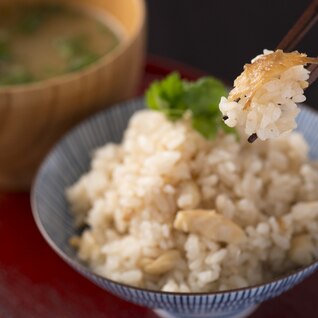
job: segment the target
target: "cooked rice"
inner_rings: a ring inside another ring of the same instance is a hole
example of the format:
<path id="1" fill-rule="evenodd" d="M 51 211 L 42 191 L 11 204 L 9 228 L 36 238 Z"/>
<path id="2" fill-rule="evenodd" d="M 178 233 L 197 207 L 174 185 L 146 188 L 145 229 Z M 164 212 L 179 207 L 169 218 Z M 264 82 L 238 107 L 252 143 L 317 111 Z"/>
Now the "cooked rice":
<path id="1" fill-rule="evenodd" d="M 243 127 L 245 133 L 249 136 L 256 134 L 259 139 L 263 140 L 275 138 L 283 134 L 288 134 L 297 126 L 295 119 L 299 112 L 297 104 L 305 101 L 304 90 L 308 85 L 309 72 L 302 64 L 290 67 L 280 74 L 275 74 L 253 92 L 253 97 L 243 96 L 238 100 L 232 100 L 229 98 L 222 97 L 219 107 L 225 119 L 225 123 L 231 127 Z M 270 54 L 274 51 L 264 50 L 264 54 L 256 57 L 249 66 L 250 68 L 258 59 Z M 270 71 L 273 65 L 268 65 Z"/>
<path id="2" fill-rule="evenodd" d="M 89 172 L 66 191 L 78 224 L 84 223 L 90 225 L 74 243 L 78 248 L 78 255 L 97 273 L 116 281 L 149 289 L 171 292 L 203 292 L 232 289 L 260 283 L 312 262 L 318 255 L 318 171 L 314 163 L 308 161 L 307 153 L 308 147 L 301 135 L 297 133 L 264 142 L 257 142 L 251 147 L 242 137 L 240 142 L 232 135 L 220 135 L 213 141 L 208 141 L 195 131 L 187 121 L 170 122 L 162 114 L 144 109 L 133 116 L 121 144 L 108 144 L 95 152 Z M 210 222 L 226 220 L 222 229 L 209 234 L 209 227 L 201 228 L 203 216 L 211 217 Z M 206 211 L 193 218 L 196 212 L 187 212 L 191 222 L 176 219 L 177 214 L 198 209 Z M 235 225 L 239 239 L 231 231 Z"/>

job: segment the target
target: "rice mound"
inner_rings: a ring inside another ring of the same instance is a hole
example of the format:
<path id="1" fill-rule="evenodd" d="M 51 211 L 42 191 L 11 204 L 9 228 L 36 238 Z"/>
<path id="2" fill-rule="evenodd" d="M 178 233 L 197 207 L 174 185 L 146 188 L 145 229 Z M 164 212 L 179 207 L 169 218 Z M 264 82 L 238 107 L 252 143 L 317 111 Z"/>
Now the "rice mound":
<path id="1" fill-rule="evenodd" d="M 192 128 L 187 120 L 170 122 L 160 113 L 142 109 L 132 117 L 121 144 L 108 144 L 94 152 L 90 171 L 67 190 L 67 196 L 78 225 L 88 224 L 81 236 L 72 239 L 72 244 L 77 247 L 79 258 L 88 263 L 93 271 L 115 281 L 149 289 L 171 292 L 205 292 L 232 289 L 261 283 L 312 262 L 318 255 L 318 171 L 315 164 L 307 160 L 308 147 L 302 136 L 297 133 L 264 142 L 257 142 L 251 146 L 242 137 L 239 142 L 233 135 L 219 134 L 214 141 L 206 140 Z M 205 217 L 221 222 L 215 229 L 205 226 Z M 235 233 L 241 234 L 239 241 Z"/>
<path id="2" fill-rule="evenodd" d="M 231 100 L 222 96 L 219 107 L 225 119 L 225 123 L 230 127 L 243 127 L 248 136 L 256 134 L 259 139 L 263 140 L 276 138 L 281 135 L 290 133 L 297 125 L 295 120 L 300 110 L 296 105 L 305 101 L 304 90 L 308 85 L 309 71 L 303 65 L 296 65 L 289 68 L 279 75 L 272 78 L 256 90 L 255 94 L 251 100 L 247 96 L 243 97 L 236 101 Z M 252 60 L 252 64 L 260 58 L 274 52 L 269 50 L 264 50 L 264 54 L 258 56 Z M 249 107 L 246 106 L 249 102 Z"/>

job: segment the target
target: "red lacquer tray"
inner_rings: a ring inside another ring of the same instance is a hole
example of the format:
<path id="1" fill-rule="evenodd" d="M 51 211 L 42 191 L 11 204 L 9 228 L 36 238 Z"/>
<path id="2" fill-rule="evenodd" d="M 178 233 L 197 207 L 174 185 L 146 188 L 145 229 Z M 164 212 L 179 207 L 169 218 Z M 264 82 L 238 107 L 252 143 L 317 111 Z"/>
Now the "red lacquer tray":
<path id="1" fill-rule="evenodd" d="M 7 318 L 84 318 L 88 317 L 99 318 L 153 318 L 157 317 L 152 311 L 126 302 L 97 287 L 74 271 L 55 254 L 45 242 L 38 231 L 33 220 L 30 207 L 28 193 L 17 194 L 0 192 L 0 317 Z M 275 299 L 262 304 L 259 308 L 251 317 L 256 318 L 291 318 L 318 317 L 318 272 L 292 290 Z M 152 80 L 160 78 L 173 70 L 178 70 L 185 78 L 194 79 L 204 74 L 204 73 L 178 63 L 154 57 L 150 57 L 145 68 L 144 78 L 139 93 L 140 95 Z"/>

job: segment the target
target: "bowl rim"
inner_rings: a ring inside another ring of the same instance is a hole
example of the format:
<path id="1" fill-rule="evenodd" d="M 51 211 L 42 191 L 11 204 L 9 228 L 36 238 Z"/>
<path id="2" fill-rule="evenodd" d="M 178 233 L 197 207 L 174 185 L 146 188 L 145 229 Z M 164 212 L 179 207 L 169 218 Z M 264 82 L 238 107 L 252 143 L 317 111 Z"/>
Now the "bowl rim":
<path id="1" fill-rule="evenodd" d="M 285 280 L 293 276 L 296 276 L 309 269 L 316 267 L 318 264 L 318 259 L 305 266 L 293 270 L 280 276 L 264 282 L 244 287 L 220 291 L 202 292 L 191 292 L 187 293 L 181 292 L 168 292 L 159 290 L 155 290 L 133 286 L 124 283 L 118 282 L 94 272 L 87 266 L 86 266 L 79 261 L 71 258 L 58 246 L 48 234 L 42 222 L 41 221 L 36 198 L 36 194 L 41 175 L 45 168 L 46 164 L 52 155 L 54 154 L 61 142 L 68 138 L 77 130 L 93 121 L 93 119 L 98 117 L 110 111 L 115 108 L 124 107 L 132 103 L 140 103 L 144 104 L 144 98 L 143 96 L 117 103 L 110 107 L 102 110 L 88 117 L 76 125 L 63 136 L 57 142 L 44 158 L 37 172 L 31 188 L 30 199 L 32 214 L 35 222 L 41 234 L 50 247 L 69 265 L 88 279 L 83 273 L 86 273 L 100 280 L 104 280 L 111 284 L 118 285 L 122 287 L 145 293 L 165 295 L 166 296 L 188 297 L 201 296 L 214 296 L 237 293 L 244 292 L 254 289 L 266 287 Z M 318 115 L 318 111 L 305 104 L 302 104 L 298 106 L 313 114 Z"/>
<path id="2" fill-rule="evenodd" d="M 125 36 L 118 46 L 116 47 L 108 53 L 103 55 L 93 63 L 82 69 L 75 72 L 68 72 L 45 79 L 29 83 L 25 83 L 16 85 L 10 85 L 0 86 L 0 96 L 3 94 L 28 93 L 51 87 L 63 85 L 96 72 L 102 67 L 106 67 L 115 61 L 131 47 L 138 37 L 142 33 L 146 23 L 146 9 L 145 0 L 133 0 L 136 4 L 140 16 L 137 21 L 135 31 L 129 36 Z M 84 6 L 95 7 L 89 3 Z M 117 19 L 107 12 L 111 17 L 117 21 Z M 74 2 L 68 5 L 74 6 Z"/>

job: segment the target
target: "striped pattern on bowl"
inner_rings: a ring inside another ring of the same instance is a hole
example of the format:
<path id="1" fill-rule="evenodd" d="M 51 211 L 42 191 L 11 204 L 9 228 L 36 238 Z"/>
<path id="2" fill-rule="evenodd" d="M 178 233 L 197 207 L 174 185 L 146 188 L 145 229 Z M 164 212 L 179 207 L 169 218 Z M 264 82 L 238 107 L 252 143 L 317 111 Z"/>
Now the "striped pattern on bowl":
<path id="1" fill-rule="evenodd" d="M 129 119 L 134 112 L 144 107 L 143 99 L 138 99 L 120 104 L 108 110 L 103 111 L 83 122 L 62 139 L 49 154 L 39 170 L 32 192 L 32 207 L 35 220 L 42 234 L 48 243 L 70 266 L 101 287 L 118 296 L 129 301 L 152 308 L 159 309 L 158 313 L 168 312 L 173 313 L 173 317 L 216 317 L 220 318 L 235 317 L 244 317 L 254 310 L 255 306 L 265 300 L 276 296 L 289 289 L 315 271 L 318 266 L 318 262 L 277 280 L 261 285 L 226 292 L 189 294 L 159 292 L 136 288 L 114 282 L 91 272 L 89 268 L 78 260 L 76 252 L 68 243 L 70 237 L 78 232 L 73 225 L 73 220 L 63 191 L 78 179 L 88 168 L 92 151 L 108 142 L 120 142 L 123 132 L 126 128 Z M 303 134 L 310 146 L 310 158 L 318 158 L 318 135 L 316 131 L 318 124 L 318 115 L 307 107 L 303 107 L 298 118 L 298 128 Z"/>

